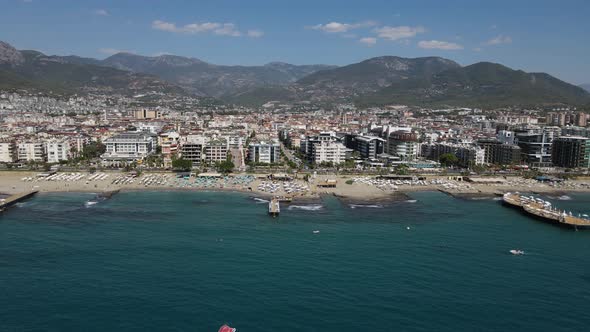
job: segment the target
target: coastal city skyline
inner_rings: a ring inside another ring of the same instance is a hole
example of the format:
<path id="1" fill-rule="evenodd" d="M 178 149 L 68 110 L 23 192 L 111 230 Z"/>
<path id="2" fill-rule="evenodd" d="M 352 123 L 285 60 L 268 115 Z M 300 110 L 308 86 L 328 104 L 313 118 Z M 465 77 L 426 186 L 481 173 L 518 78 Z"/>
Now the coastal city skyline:
<path id="1" fill-rule="evenodd" d="M 264 1 L 247 2 L 227 1 L 217 5 L 209 2 L 154 3 L 157 14 L 133 2 L 86 2 L 9 0 L 0 16 L 4 34 L 1 38 L 21 49 L 35 49 L 51 55 L 74 55 L 103 58 L 118 52 L 128 52 L 151 56 L 167 54 L 198 58 L 215 64 L 236 65 L 260 65 L 275 61 L 303 64 L 345 65 L 376 56 L 391 55 L 406 57 L 439 56 L 450 58 L 463 65 L 484 61 L 498 62 L 525 71 L 546 72 L 575 84 L 589 83 L 590 69 L 582 59 L 588 48 L 584 41 L 585 21 L 582 16 L 588 4 L 582 1 L 568 1 L 559 5 L 554 2 L 497 2 L 482 4 L 459 1 L 443 6 L 435 2 L 410 4 L 380 1 L 342 5 L 335 2 L 290 4 Z M 550 49 L 568 50 L 557 57 Z"/>
<path id="2" fill-rule="evenodd" d="M 590 83 L 590 64 L 587 60 L 590 1 L 550 1 L 385 1 L 281 1 L 0 0 L 0 283 L 4 300 L 0 308 L 0 331 L 201 331 L 234 332 L 261 331 L 416 331 L 582 331 L 588 328 L 590 215 Z"/>

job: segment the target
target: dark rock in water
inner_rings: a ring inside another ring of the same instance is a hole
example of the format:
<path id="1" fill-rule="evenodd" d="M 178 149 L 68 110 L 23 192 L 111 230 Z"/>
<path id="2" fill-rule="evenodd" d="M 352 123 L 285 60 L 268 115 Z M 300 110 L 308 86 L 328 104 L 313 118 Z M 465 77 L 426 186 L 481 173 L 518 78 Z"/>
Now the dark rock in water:
<path id="1" fill-rule="evenodd" d="M 119 193 L 121 191 L 119 190 L 112 190 L 114 191 L 109 191 L 100 193 L 98 194 L 98 198 L 109 199 L 113 196 Z"/>

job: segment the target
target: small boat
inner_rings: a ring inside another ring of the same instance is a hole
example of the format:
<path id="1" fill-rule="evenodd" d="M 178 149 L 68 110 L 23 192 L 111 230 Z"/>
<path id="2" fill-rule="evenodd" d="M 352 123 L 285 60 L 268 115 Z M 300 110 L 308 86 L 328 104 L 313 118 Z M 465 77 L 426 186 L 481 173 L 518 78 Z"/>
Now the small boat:
<path id="1" fill-rule="evenodd" d="M 91 201 L 87 201 L 85 204 L 87 207 L 90 206 L 94 205 L 98 203 L 98 201 L 90 200 Z"/>
<path id="2" fill-rule="evenodd" d="M 319 230 L 315 230 L 314 229 L 313 234 L 318 234 L 321 232 Z"/>
<path id="3" fill-rule="evenodd" d="M 229 326 L 224 324 L 224 325 L 219 328 L 218 332 L 236 332 L 236 328 L 233 328 Z"/>
<path id="4" fill-rule="evenodd" d="M 522 250 L 513 249 L 509 251 L 511 252 L 510 253 L 513 255 L 523 255 L 526 253 Z"/>

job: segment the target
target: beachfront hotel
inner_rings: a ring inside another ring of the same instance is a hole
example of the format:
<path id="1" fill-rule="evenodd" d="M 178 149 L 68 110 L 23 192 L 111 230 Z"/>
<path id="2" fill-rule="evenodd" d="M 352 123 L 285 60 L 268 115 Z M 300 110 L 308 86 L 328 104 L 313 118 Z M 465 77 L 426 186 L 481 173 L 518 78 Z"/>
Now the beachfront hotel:
<path id="1" fill-rule="evenodd" d="M 103 165 L 108 166 L 120 166 L 129 164 L 141 160 L 154 151 L 154 138 L 151 136 L 143 132 L 125 132 L 111 137 L 104 141 L 106 148 L 106 152 L 101 157 Z"/>
<path id="2" fill-rule="evenodd" d="M 270 164 L 274 163 L 278 163 L 280 159 L 280 146 L 278 142 L 273 142 L 269 143 L 263 142 L 256 143 L 250 143 L 248 149 L 248 158 L 250 162 Z"/>

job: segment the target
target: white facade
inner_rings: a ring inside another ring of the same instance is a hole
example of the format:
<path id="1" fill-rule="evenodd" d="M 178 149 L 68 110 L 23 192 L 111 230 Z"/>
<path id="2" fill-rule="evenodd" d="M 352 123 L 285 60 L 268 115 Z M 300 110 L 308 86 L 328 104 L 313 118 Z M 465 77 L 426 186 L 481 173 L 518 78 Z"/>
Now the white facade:
<path id="1" fill-rule="evenodd" d="M 25 161 L 36 161 L 40 162 L 45 161 L 45 144 L 41 142 L 23 142 L 18 144 L 17 156 L 18 160 Z"/>
<path id="2" fill-rule="evenodd" d="M 331 141 L 321 141 L 313 143 L 312 148 L 312 153 L 311 153 L 313 161 L 317 164 L 324 162 L 330 162 L 336 164 L 345 163 L 346 155 L 349 150 L 342 143 Z"/>
<path id="3" fill-rule="evenodd" d="M 280 159 L 280 145 L 278 142 L 274 142 L 270 143 L 261 142 L 259 143 L 251 143 L 248 148 L 249 148 L 249 152 L 248 157 L 251 162 L 271 164 L 272 163 L 278 163 Z"/>
<path id="4" fill-rule="evenodd" d="M 154 138 L 146 133 L 140 132 L 128 132 L 126 133 L 119 134 L 105 140 L 104 143 L 106 146 L 106 152 L 101 157 L 104 164 L 119 165 L 140 160 L 153 152 L 154 146 Z"/>
<path id="5" fill-rule="evenodd" d="M 10 163 L 15 162 L 17 157 L 16 144 L 13 142 L 0 142 L 0 162 Z"/>
<path id="6" fill-rule="evenodd" d="M 63 141 L 48 141 L 46 145 L 47 163 L 58 163 L 64 160 L 68 160 L 70 155 L 70 146 L 69 142 Z"/>

